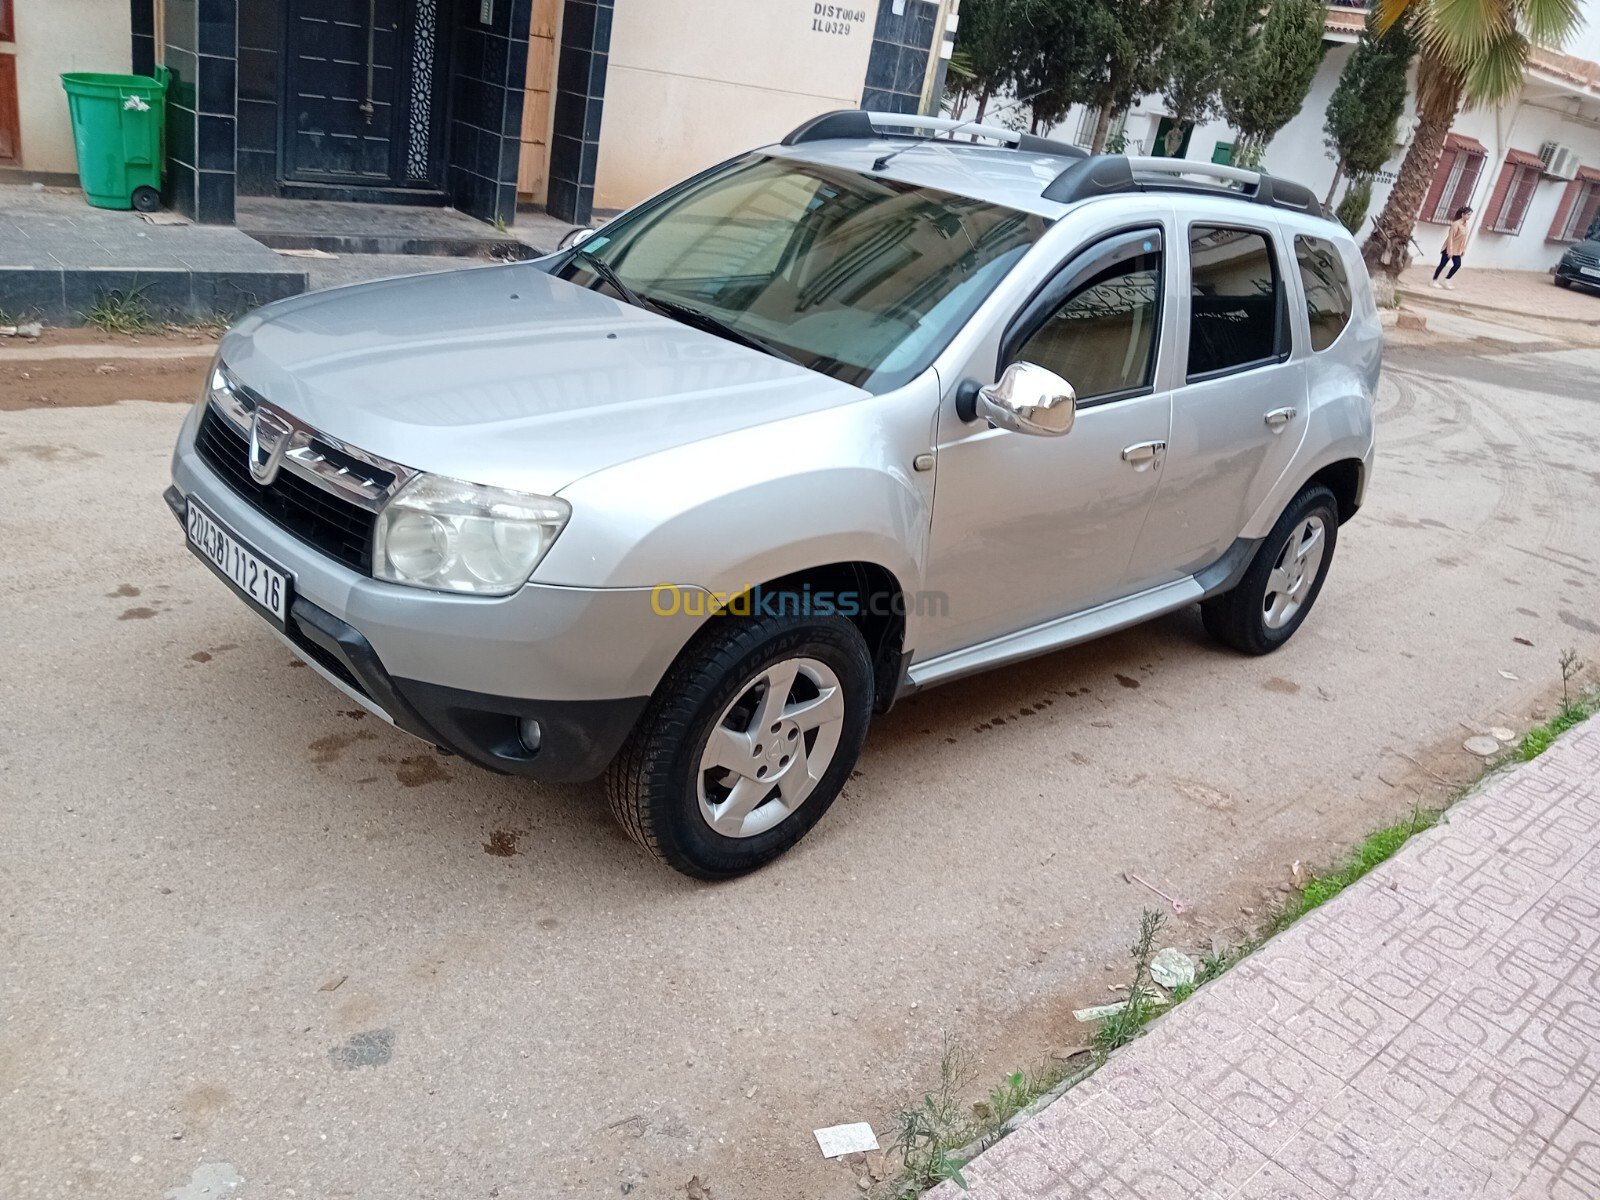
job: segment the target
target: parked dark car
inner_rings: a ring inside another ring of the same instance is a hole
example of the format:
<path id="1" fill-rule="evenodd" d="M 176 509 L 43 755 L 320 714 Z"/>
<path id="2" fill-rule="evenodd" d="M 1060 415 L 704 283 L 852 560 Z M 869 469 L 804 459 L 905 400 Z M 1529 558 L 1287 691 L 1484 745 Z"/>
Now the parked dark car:
<path id="1" fill-rule="evenodd" d="M 1576 283 L 1591 289 L 1600 289 L 1600 238 L 1591 238 L 1574 245 L 1568 249 L 1556 267 L 1555 284 L 1566 289 Z"/>

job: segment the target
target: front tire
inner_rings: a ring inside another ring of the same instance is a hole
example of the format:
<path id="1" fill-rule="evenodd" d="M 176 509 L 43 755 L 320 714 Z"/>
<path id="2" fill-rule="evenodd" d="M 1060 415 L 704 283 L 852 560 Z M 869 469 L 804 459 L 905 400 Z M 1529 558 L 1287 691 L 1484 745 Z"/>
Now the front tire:
<path id="1" fill-rule="evenodd" d="M 790 849 L 820 819 L 847 781 L 863 742 L 870 717 L 873 673 L 870 653 L 857 627 L 841 617 L 717 617 L 669 672 L 606 775 L 606 790 L 612 812 L 627 833 L 660 861 L 691 877 L 709 880 L 729 878 L 755 870 Z"/>
<path id="2" fill-rule="evenodd" d="M 1334 554 L 1338 525 L 1338 505 L 1330 490 L 1319 485 L 1303 490 L 1279 518 L 1239 583 L 1231 591 L 1201 602 L 1202 619 L 1207 631 L 1220 641 L 1244 654 L 1262 655 L 1282 647 L 1304 621 L 1319 594 Z"/>
<path id="3" fill-rule="evenodd" d="M 1558 275 L 1554 276 L 1555 286 L 1562 288 L 1570 288 L 1573 283 L 1572 279 Z"/>

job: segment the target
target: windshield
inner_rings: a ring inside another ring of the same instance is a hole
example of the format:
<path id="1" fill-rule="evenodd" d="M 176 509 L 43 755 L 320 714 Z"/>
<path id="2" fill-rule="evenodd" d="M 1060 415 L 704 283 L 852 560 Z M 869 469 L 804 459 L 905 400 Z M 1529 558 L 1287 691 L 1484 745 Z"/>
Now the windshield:
<path id="1" fill-rule="evenodd" d="M 615 292 L 619 281 L 631 302 L 661 301 L 669 314 L 874 392 L 892 390 L 925 369 L 1011 266 L 1044 231 L 1048 219 L 983 201 L 837 168 L 753 154 L 725 165 L 610 223 L 586 241 L 555 273 L 562 278 Z M 615 278 L 607 282 L 606 271 L 587 259 L 599 259 Z"/>

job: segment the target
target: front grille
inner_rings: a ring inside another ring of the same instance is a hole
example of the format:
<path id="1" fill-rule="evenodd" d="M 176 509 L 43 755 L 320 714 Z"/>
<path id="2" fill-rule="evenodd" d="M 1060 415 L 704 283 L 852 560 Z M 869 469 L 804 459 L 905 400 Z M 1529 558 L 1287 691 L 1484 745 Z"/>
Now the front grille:
<path id="1" fill-rule="evenodd" d="M 1595 267 L 1600 266 L 1600 257 L 1585 250 L 1575 248 L 1568 251 L 1565 257 L 1569 266 L 1584 266 Z"/>
<path id="2" fill-rule="evenodd" d="M 248 463 L 248 438 L 208 405 L 195 442 L 200 455 L 228 486 L 267 518 L 336 561 L 365 574 L 370 573 L 374 518 L 370 512 L 318 487 L 288 470 L 281 468 L 271 485 L 261 486 L 250 475 Z"/>

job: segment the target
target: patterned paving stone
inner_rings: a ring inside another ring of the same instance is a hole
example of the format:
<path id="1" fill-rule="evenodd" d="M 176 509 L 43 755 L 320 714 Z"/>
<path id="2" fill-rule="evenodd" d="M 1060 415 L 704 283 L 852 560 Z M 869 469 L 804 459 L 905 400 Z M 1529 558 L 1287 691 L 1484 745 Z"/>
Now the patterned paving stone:
<path id="1" fill-rule="evenodd" d="M 1600 719 L 1568 734 L 1539 760 L 1493 782 L 1381 867 L 1197 994 L 1021 1131 L 981 1155 L 968 1171 L 972 1200 L 1341 1200 L 1596 1200 L 1600 1195 Z M 964 1195 L 949 1183 L 931 1193 L 938 1200 Z"/>

